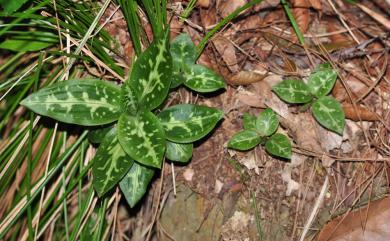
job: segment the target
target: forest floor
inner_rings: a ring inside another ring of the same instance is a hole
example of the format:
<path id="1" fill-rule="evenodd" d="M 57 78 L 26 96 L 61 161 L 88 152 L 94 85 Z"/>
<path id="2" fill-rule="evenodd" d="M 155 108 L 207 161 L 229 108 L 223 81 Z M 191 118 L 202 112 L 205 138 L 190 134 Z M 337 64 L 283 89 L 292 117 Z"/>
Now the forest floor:
<path id="1" fill-rule="evenodd" d="M 86 215 L 95 221 L 104 216 L 110 217 L 115 240 L 231 241 L 358 240 L 390 240 L 390 165 L 390 63 L 388 59 L 390 44 L 390 0 L 289 0 L 296 25 L 304 35 L 304 44 L 297 36 L 280 0 L 265 0 L 240 14 L 213 36 L 207 44 L 197 63 L 209 67 L 224 78 L 227 88 L 212 94 L 197 94 L 182 86 L 171 93 L 166 105 L 180 103 L 195 103 L 218 108 L 224 111 L 224 118 L 208 136 L 195 143 L 192 160 L 185 166 L 165 161 L 161 171 L 156 175 L 146 196 L 131 210 L 117 187 L 110 199 L 110 211 L 93 212 L 99 197 L 94 197 L 91 182 L 78 181 L 78 186 L 68 192 L 70 199 L 61 199 L 63 182 L 69 181 L 64 170 L 55 181 L 49 180 L 58 192 L 51 198 L 49 194 L 47 208 L 55 210 L 40 221 L 41 205 L 35 222 L 46 221 L 41 226 L 46 238 L 57 232 L 62 235 L 64 227 L 76 229 L 74 238 L 79 236 L 78 227 L 82 226 L 84 240 L 89 238 L 87 232 L 92 224 L 80 218 Z M 307 81 L 310 74 L 318 65 L 328 62 L 337 73 L 337 80 L 330 94 L 341 103 L 346 117 L 344 132 L 340 135 L 326 129 L 317 122 L 306 106 L 285 103 L 272 90 L 272 86 L 286 79 L 296 79 Z M 267 108 L 271 108 L 279 115 L 280 125 L 278 131 L 288 136 L 292 143 L 292 156 L 290 161 L 270 156 L 261 145 L 245 152 L 227 149 L 228 140 L 243 128 L 243 113 L 257 115 Z M 187 1 L 177 0 L 168 4 L 171 38 L 186 32 L 196 44 L 214 27 L 238 8 L 246 4 L 249 0 L 199 0 L 186 19 L 180 18 L 188 5 Z M 121 58 L 114 64 L 118 69 L 127 71 L 135 55 L 128 31 L 127 24 L 119 7 L 113 2 L 100 20 L 107 32 L 117 40 Z M 20 163 L 9 162 L 8 168 L 14 170 L 1 191 L 5 193 L 0 200 L 0 217 L 17 203 L 8 216 L 17 217 L 22 206 L 27 208 L 27 199 L 18 199 L 21 191 L 32 186 L 20 185 L 27 174 L 27 157 L 21 156 Z M 11 231 L 7 235 L 15 240 L 23 236 L 27 240 L 31 218 L 25 214 L 16 225 L 6 223 Z M 15 110 L 17 118 L 6 120 L 4 137 L 18 131 L 12 129 L 24 112 Z M 103 79 L 117 79 L 95 66 L 86 66 L 89 73 Z M 42 175 L 46 175 L 45 162 L 39 162 L 32 178 L 34 182 Z M 91 201 L 81 209 L 79 202 L 84 190 L 91 190 Z M 46 127 L 30 151 L 35 153 L 43 142 L 38 141 L 50 133 Z M 75 128 L 62 139 L 74 142 L 79 129 Z M 152 39 L 152 31 L 145 18 L 141 21 L 148 37 Z M 81 216 L 68 227 L 67 216 L 76 218 L 77 210 L 81 210 Z M 25 155 L 23 148 L 28 136 L 27 132 L 13 160 L 19 152 Z M 79 162 L 69 161 L 69 170 L 78 170 Z M 92 156 L 95 150 L 91 145 L 87 150 L 85 160 Z M 51 149 L 44 147 L 41 154 L 51 156 Z M 83 159 L 79 167 L 90 180 L 91 174 L 83 169 Z M 19 61 L 18 56 L 8 55 L 8 60 Z M 13 138 L 1 147 L 13 146 Z M 20 96 L 16 103 L 29 91 L 28 86 Z M 53 66 L 63 61 L 55 58 Z M 111 231 L 110 225 L 106 233 L 108 238 Z M 61 149 L 67 145 L 59 141 Z M 9 105 L 14 105 L 11 94 Z M 23 230 L 14 235 L 12 230 Z M 7 61 L 0 58 L 0 65 Z M 50 139 L 45 137 L 47 147 Z M 43 17 L 49 13 L 41 11 Z M 35 58 L 41 54 L 30 54 Z"/>
<path id="2" fill-rule="evenodd" d="M 305 48 L 300 45 L 279 0 L 268 0 L 247 10 L 212 38 L 198 62 L 211 68 L 222 75 L 228 84 L 225 91 L 212 95 L 196 95 L 183 88 L 172 94 L 171 102 L 199 103 L 224 109 L 225 117 L 216 130 L 204 141 L 196 143 L 193 157 L 189 165 L 183 166 L 165 164 L 161 177 L 155 180 L 145 202 L 132 214 L 123 209 L 121 230 L 132 230 L 131 234 L 141 234 L 154 219 L 157 230 L 156 240 L 241 240 L 345 240 L 363 240 L 361 230 L 365 230 L 366 240 L 390 240 L 385 222 L 389 216 L 376 219 L 374 215 L 385 215 L 386 208 L 379 208 L 380 212 L 375 212 L 378 203 L 372 201 L 385 197 L 389 191 L 389 108 L 390 66 L 388 59 L 389 41 L 388 37 L 390 9 L 388 1 L 362 1 L 357 5 L 340 0 L 294 0 L 292 11 L 305 38 Z M 338 79 L 331 94 L 342 103 L 347 118 L 344 134 L 340 136 L 321 127 L 308 112 L 295 105 L 286 105 L 271 91 L 270 87 L 284 79 L 306 79 L 316 65 L 328 61 L 338 73 Z M 242 115 L 246 112 L 258 115 L 266 107 L 272 107 L 281 117 L 281 130 L 294 141 L 291 162 L 270 157 L 261 146 L 247 152 L 232 151 L 226 148 L 227 141 L 242 128 Z M 245 4 L 246 0 L 201 0 L 184 23 L 173 17 L 171 24 L 172 37 L 182 32 L 187 32 L 196 44 L 203 34 L 239 6 Z M 180 14 L 186 2 L 176 2 L 171 9 L 175 16 Z M 110 31 L 120 37 L 125 35 L 125 30 L 113 26 Z M 348 214 L 357 208 L 372 205 L 356 216 Z M 319 235 L 325 224 L 340 215 L 339 219 L 328 224 L 323 232 Z M 131 46 L 123 41 L 125 51 L 131 52 Z"/>

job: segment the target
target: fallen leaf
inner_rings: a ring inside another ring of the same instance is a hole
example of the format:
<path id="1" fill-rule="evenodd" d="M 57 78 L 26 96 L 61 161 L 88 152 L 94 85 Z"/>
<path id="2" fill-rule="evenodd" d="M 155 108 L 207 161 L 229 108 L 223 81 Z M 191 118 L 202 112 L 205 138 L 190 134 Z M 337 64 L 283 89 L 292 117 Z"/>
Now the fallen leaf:
<path id="1" fill-rule="evenodd" d="M 258 164 L 257 165 L 255 155 L 253 151 L 249 152 L 241 159 L 237 161 L 240 161 L 238 162 L 245 166 L 248 170 L 254 170 L 257 175 L 259 175 L 260 174 Z"/>
<path id="2" fill-rule="evenodd" d="M 247 3 L 246 0 L 221 0 L 217 1 L 217 8 L 222 18 L 224 18 L 226 17 L 238 8 L 241 7 Z M 241 15 L 244 14 L 249 11 L 248 10 L 241 12 L 240 16 Z"/>
<path id="3" fill-rule="evenodd" d="M 345 216 L 343 215 L 332 220 L 323 227 L 318 236 L 317 241 L 370 241 L 389 240 L 390 234 L 390 197 L 388 197 L 383 199 L 371 202 L 370 205 L 354 211 Z"/>
<path id="4" fill-rule="evenodd" d="M 286 197 L 287 196 L 289 196 L 293 193 L 291 192 L 298 190 L 300 187 L 299 183 L 295 181 L 291 178 L 291 174 L 292 168 L 288 163 L 284 168 L 281 174 L 282 180 L 287 183 Z"/>
<path id="5" fill-rule="evenodd" d="M 264 99 L 259 95 L 255 93 L 245 90 L 241 90 L 236 94 L 236 98 L 241 102 L 246 105 L 253 107 L 260 108 L 266 108 L 265 104 L 264 103 Z"/>
<path id="6" fill-rule="evenodd" d="M 197 2 L 196 2 L 199 7 L 208 8 L 210 5 L 210 0 L 197 0 Z"/>
<path id="7" fill-rule="evenodd" d="M 371 111 L 366 108 L 359 105 L 356 105 L 354 109 L 354 107 L 352 104 L 348 103 L 343 103 L 342 105 L 345 115 L 346 118 L 356 121 L 361 121 L 359 120 L 366 121 L 378 121 L 380 120 L 378 115 L 376 113 Z"/>
<path id="8" fill-rule="evenodd" d="M 320 11 L 322 10 L 322 5 L 320 0 L 309 0 L 311 7 L 312 7 L 317 10 Z"/>
<path id="9" fill-rule="evenodd" d="M 261 74 L 254 71 L 248 71 L 242 70 L 237 73 L 232 75 L 227 81 L 229 84 L 236 85 L 247 85 L 253 83 L 258 82 L 262 80 L 266 77 L 266 74 Z"/>
<path id="10" fill-rule="evenodd" d="M 215 7 L 207 9 L 200 8 L 200 14 L 201 22 L 204 28 L 206 28 L 206 29 L 215 24 L 216 24 L 217 21 L 216 16 L 217 16 Z"/>
<path id="11" fill-rule="evenodd" d="M 223 60 L 226 64 L 230 71 L 234 73 L 238 71 L 239 67 L 238 67 L 236 55 L 235 50 L 235 48 L 231 41 L 230 41 L 226 38 L 222 36 L 216 36 L 212 41 L 219 54 L 220 54 Z"/>
<path id="12" fill-rule="evenodd" d="M 259 11 L 263 9 L 273 8 L 279 5 L 280 4 L 280 0 L 264 0 L 259 3 L 260 4 L 255 5 L 254 10 L 255 12 Z M 272 10 L 271 12 L 273 12 Z"/>
<path id="13" fill-rule="evenodd" d="M 356 7 L 357 6 L 363 11 L 369 15 L 378 22 L 383 25 L 386 29 L 390 30 L 390 20 L 382 15 L 363 5 L 358 3 L 356 3 Z"/>
<path id="14" fill-rule="evenodd" d="M 306 33 L 309 27 L 310 21 L 310 13 L 309 8 L 310 4 L 306 1 L 308 0 L 294 0 L 292 1 L 293 9 L 292 11 L 298 26 L 299 26 L 299 28 L 302 33 Z"/>
<path id="15" fill-rule="evenodd" d="M 183 172 L 183 176 L 186 181 L 191 182 L 194 175 L 194 170 L 192 168 L 188 168 Z"/>
<path id="16" fill-rule="evenodd" d="M 318 140 L 323 150 L 327 151 L 328 152 L 335 149 L 340 148 L 343 141 L 343 136 L 340 136 L 340 135 L 326 129 L 316 122 L 316 125 L 315 125 L 318 135 Z"/>

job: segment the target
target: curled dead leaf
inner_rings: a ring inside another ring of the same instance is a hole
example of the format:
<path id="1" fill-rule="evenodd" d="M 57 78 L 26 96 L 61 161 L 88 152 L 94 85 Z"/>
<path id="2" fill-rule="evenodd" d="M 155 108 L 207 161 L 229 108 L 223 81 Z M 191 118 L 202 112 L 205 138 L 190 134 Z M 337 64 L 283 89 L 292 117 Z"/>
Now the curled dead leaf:
<path id="1" fill-rule="evenodd" d="M 228 83 L 234 85 L 247 85 L 253 83 L 258 82 L 262 80 L 266 77 L 266 73 L 259 73 L 252 71 L 247 71 L 243 70 L 231 76 L 233 77 L 229 78 Z"/>
<path id="2" fill-rule="evenodd" d="M 349 119 L 356 121 L 362 120 L 363 121 L 379 121 L 379 117 L 376 113 L 371 111 L 364 107 L 357 105 L 355 106 L 356 108 L 351 104 L 349 103 L 345 103 L 342 105 L 343 111 L 344 109 L 345 116 L 348 120 Z"/>

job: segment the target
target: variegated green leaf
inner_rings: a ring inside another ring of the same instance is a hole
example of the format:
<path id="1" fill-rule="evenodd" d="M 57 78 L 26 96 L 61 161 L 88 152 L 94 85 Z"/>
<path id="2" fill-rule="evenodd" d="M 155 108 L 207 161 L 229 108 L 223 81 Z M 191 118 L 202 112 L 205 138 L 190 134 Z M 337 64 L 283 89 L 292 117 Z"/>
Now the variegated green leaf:
<path id="1" fill-rule="evenodd" d="M 237 133 L 229 140 L 228 145 L 229 148 L 235 149 L 243 151 L 251 149 L 258 145 L 261 141 L 261 137 L 256 131 L 252 130 L 245 130 Z"/>
<path id="2" fill-rule="evenodd" d="M 193 145 L 192 143 L 186 144 L 175 143 L 173 142 L 167 141 L 167 145 L 166 154 L 165 154 L 168 159 L 172 161 L 182 162 L 184 163 L 188 162 L 191 158 L 192 157 Z"/>
<path id="3" fill-rule="evenodd" d="M 174 63 L 172 75 L 171 81 L 171 85 L 170 88 L 173 89 L 179 86 L 184 83 L 185 79 L 184 80 L 184 75 L 181 68 Z"/>
<path id="4" fill-rule="evenodd" d="M 327 96 L 323 96 L 316 100 L 312 106 L 312 111 L 314 116 L 319 123 L 330 130 L 342 135 L 344 130 L 345 122 L 345 115 L 341 106 L 339 102 L 337 102 L 334 98 Z"/>
<path id="5" fill-rule="evenodd" d="M 310 90 L 311 93 L 317 97 L 325 96 L 329 94 L 333 87 L 336 81 L 337 77 L 337 72 L 331 68 L 322 67 L 320 66 L 316 72 L 312 73 L 309 77 L 308 86 Z"/>
<path id="6" fill-rule="evenodd" d="M 170 53 L 168 50 L 168 40 L 166 36 L 164 38 L 156 39 L 138 58 L 134 64 L 130 77 L 129 83 L 134 91 L 135 89 L 138 99 L 139 107 L 144 110 L 152 110 L 159 106 L 165 99 L 168 93 L 171 84 L 172 60 Z"/>
<path id="7" fill-rule="evenodd" d="M 123 108 L 129 112 L 130 113 L 136 113 L 138 109 L 138 98 L 136 94 L 136 92 L 127 80 L 122 86 L 121 91 L 121 102 L 123 106 Z"/>
<path id="8" fill-rule="evenodd" d="M 248 113 L 244 113 L 243 116 L 243 126 L 245 130 L 252 130 L 256 129 L 256 117 L 252 115 L 251 115 Z"/>
<path id="9" fill-rule="evenodd" d="M 291 157 L 292 148 L 291 144 L 289 140 L 285 135 L 278 133 L 277 133 L 270 137 L 270 139 L 266 141 L 265 147 L 266 151 L 275 156 L 281 157 L 283 158 L 290 159 Z"/>
<path id="10" fill-rule="evenodd" d="M 310 92 L 309 88 L 308 87 L 303 81 L 297 80 L 285 80 L 280 83 L 276 85 L 272 88 L 275 93 L 283 100 L 289 103 L 307 103 L 311 101 L 313 97 Z"/>
<path id="11" fill-rule="evenodd" d="M 154 170 L 142 165 L 135 162 L 131 168 L 125 176 L 119 183 L 121 189 L 125 197 L 131 208 L 135 206 L 142 197 L 143 197 L 147 190 L 147 188 L 154 175 Z"/>
<path id="12" fill-rule="evenodd" d="M 180 64 L 194 64 L 196 60 L 196 48 L 189 35 L 185 33 L 183 33 L 178 36 L 171 42 L 171 46 L 170 51 L 174 62 L 176 62 Z"/>
<path id="13" fill-rule="evenodd" d="M 206 67 L 201 65 L 197 65 L 193 64 L 194 65 L 187 65 L 184 70 L 185 75 L 184 78 L 185 79 L 184 84 L 189 88 L 195 91 L 203 93 L 212 92 L 225 87 L 227 85 L 222 78 L 214 72 Z"/>
<path id="14" fill-rule="evenodd" d="M 267 108 L 262 112 L 259 115 L 256 120 L 256 130 L 263 136 L 269 136 L 273 134 L 277 129 L 279 125 L 279 121 L 277 115 L 271 108 Z"/>
<path id="15" fill-rule="evenodd" d="M 77 80 L 63 81 L 42 89 L 37 92 L 32 94 L 22 101 L 21 104 L 41 115 L 47 116 L 63 122 L 88 126 L 102 125 L 110 123 L 118 119 L 121 113 L 120 102 L 120 88 L 113 84 L 100 80 L 94 80 L 83 79 Z"/>
<path id="16" fill-rule="evenodd" d="M 150 112 L 141 112 L 136 115 L 132 116 L 127 113 L 123 113 L 120 117 L 118 123 L 118 139 L 126 153 L 130 155 L 135 160 L 147 166 L 153 166 L 151 167 L 161 168 L 162 160 L 165 152 L 166 142 L 163 130 L 160 121 L 155 115 Z"/>
<path id="17" fill-rule="evenodd" d="M 209 133 L 215 126 L 219 120 L 223 117 L 223 112 L 215 108 L 203 106 L 188 104 L 183 104 L 170 107 L 164 110 L 159 114 L 165 133 L 167 139 L 174 142 L 181 143 L 188 143 L 193 142 L 203 137 Z"/>
<path id="18" fill-rule="evenodd" d="M 101 127 L 99 128 L 95 128 L 90 131 L 89 130 L 88 136 L 88 140 L 92 143 L 96 144 L 101 143 L 104 139 L 106 135 L 113 127 L 112 125 L 108 125 L 108 126 Z"/>
<path id="19" fill-rule="evenodd" d="M 103 195 L 118 183 L 127 172 L 128 172 L 134 161 L 123 149 L 118 140 L 117 135 L 117 131 L 114 127 L 105 137 L 102 143 L 99 147 L 94 158 L 93 166 L 92 170 L 93 176 L 93 185 L 99 196 Z"/>

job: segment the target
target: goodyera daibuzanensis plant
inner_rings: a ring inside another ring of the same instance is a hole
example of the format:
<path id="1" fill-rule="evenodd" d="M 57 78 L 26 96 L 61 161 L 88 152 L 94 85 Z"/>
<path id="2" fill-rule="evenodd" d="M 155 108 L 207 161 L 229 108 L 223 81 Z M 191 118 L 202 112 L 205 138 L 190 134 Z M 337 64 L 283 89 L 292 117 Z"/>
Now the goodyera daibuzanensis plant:
<path id="1" fill-rule="evenodd" d="M 54 84 L 44 88 L 24 99 L 21 104 L 41 115 L 47 116 L 62 122 L 87 126 L 96 126 L 100 128 L 90 133 L 90 141 L 101 142 L 95 156 L 92 170 L 94 186 L 99 196 L 104 195 L 118 183 L 131 207 L 135 205 L 145 193 L 156 169 L 161 168 L 164 157 L 177 162 L 188 162 L 192 155 L 193 142 L 207 135 L 223 117 L 223 112 L 215 108 L 191 104 L 181 104 L 162 109 L 162 105 L 166 99 L 170 90 L 182 84 L 195 91 L 204 93 L 214 91 L 225 87 L 224 81 L 216 74 L 204 66 L 195 64 L 196 58 L 195 46 L 187 34 L 180 35 L 170 44 L 168 31 L 159 38 L 156 38 L 150 45 L 137 59 L 134 64 L 129 78 L 121 87 L 103 80 L 91 79 L 75 79 Z"/>

